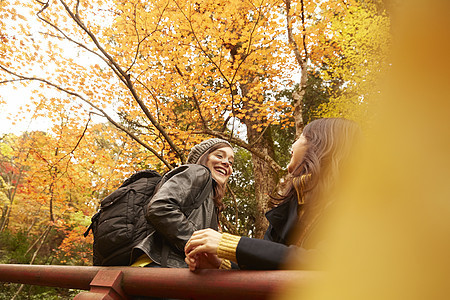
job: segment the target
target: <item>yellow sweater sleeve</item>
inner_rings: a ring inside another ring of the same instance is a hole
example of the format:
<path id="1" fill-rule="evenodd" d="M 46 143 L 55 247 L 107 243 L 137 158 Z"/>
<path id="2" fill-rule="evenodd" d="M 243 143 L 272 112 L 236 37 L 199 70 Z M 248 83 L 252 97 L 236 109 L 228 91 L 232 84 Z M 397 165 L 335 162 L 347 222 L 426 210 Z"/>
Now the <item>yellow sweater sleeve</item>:
<path id="1" fill-rule="evenodd" d="M 219 269 L 230 270 L 231 268 L 231 264 L 230 260 L 224 259 L 223 258 L 220 266 Z"/>
<path id="2" fill-rule="evenodd" d="M 237 263 L 236 254 L 236 249 L 241 237 L 239 236 L 232 235 L 227 233 L 223 233 L 218 247 L 217 252 L 218 257 L 224 259 L 232 261 Z"/>

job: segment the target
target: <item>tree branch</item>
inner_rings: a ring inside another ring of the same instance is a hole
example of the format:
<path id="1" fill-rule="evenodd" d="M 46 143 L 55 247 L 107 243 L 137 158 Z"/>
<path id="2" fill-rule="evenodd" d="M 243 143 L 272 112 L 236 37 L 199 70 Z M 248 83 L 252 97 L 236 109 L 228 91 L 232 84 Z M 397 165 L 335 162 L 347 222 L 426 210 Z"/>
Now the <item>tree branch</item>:
<path id="1" fill-rule="evenodd" d="M 79 17 L 72 12 L 64 0 L 59 0 L 65 8 L 67 12 L 70 16 L 77 24 L 90 38 L 99 50 L 107 59 L 109 63 L 107 64 L 114 70 L 116 70 L 119 77 L 124 83 L 130 91 L 133 97 L 140 107 L 146 116 L 151 122 L 161 133 L 180 159 L 184 162 L 184 155 L 180 148 L 176 145 L 165 130 L 153 116 L 140 97 L 137 93 L 129 75 L 120 67 L 111 55 L 101 46 L 99 42 L 95 36 L 84 24 Z"/>
<path id="2" fill-rule="evenodd" d="M 304 0 L 301 0 L 301 10 L 302 28 L 302 39 L 305 55 L 305 62 L 308 58 L 308 54 L 306 46 L 306 32 L 305 17 L 305 13 Z"/>
<path id="3" fill-rule="evenodd" d="M 294 55 L 300 67 L 301 71 L 301 77 L 299 87 L 299 89 L 294 91 L 292 95 L 294 102 L 294 116 L 296 132 L 296 137 L 299 137 L 304 128 L 303 115 L 302 117 L 303 112 L 302 108 L 303 102 L 303 98 L 305 93 L 307 78 L 307 62 L 308 56 L 306 48 L 306 31 L 304 19 L 304 4 L 303 0 L 301 0 L 302 15 L 303 25 L 303 43 L 305 51 L 305 58 L 303 59 L 300 52 L 298 45 L 294 38 L 292 28 L 292 24 L 290 12 L 290 0 L 285 0 L 286 10 L 286 22 L 288 38 L 289 44 L 293 47 Z"/>
<path id="4" fill-rule="evenodd" d="M 247 150 L 258 157 L 262 159 L 268 163 L 272 169 L 274 171 L 277 173 L 282 171 L 281 167 L 273 158 L 268 155 L 256 150 L 250 145 L 242 140 L 238 138 L 232 137 L 224 133 L 211 130 L 212 129 L 206 129 L 203 131 L 197 133 L 204 134 L 206 134 L 224 139 L 229 141 L 229 142 L 234 144 Z"/>
<path id="5" fill-rule="evenodd" d="M 57 89 L 58 90 L 78 98 L 93 108 L 97 111 L 111 123 L 116 127 L 124 132 L 134 140 L 151 152 L 160 160 L 170 169 L 173 168 L 169 162 L 165 160 L 163 156 L 159 155 L 154 149 L 140 139 L 130 131 L 126 128 L 118 123 L 114 120 L 103 110 L 99 107 L 95 105 L 90 101 L 86 99 L 81 95 L 75 92 L 73 92 L 51 82 L 47 80 L 35 77 L 29 77 L 17 74 L 11 71 L 0 65 L 0 68 L 11 75 L 15 76 L 23 80 L 36 81 L 44 83 L 48 85 Z"/>

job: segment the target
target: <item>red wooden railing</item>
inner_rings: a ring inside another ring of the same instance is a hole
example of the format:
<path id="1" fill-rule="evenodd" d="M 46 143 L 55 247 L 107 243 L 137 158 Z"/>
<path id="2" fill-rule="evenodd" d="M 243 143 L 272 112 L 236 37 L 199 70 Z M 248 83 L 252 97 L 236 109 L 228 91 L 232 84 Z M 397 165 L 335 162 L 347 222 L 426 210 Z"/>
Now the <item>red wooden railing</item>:
<path id="1" fill-rule="evenodd" d="M 284 289 L 285 285 L 294 281 L 296 286 L 308 285 L 311 281 L 316 279 L 319 274 L 313 271 L 258 271 L 224 270 L 202 270 L 198 272 L 191 272 L 187 269 L 145 268 L 125 267 L 92 267 L 70 266 L 42 265 L 0 264 L 0 282 L 7 282 L 85 290 L 73 299 L 77 300 L 100 299 L 107 300 L 131 299 L 131 296 L 148 296 L 187 299 L 263 299 L 274 298 Z"/>

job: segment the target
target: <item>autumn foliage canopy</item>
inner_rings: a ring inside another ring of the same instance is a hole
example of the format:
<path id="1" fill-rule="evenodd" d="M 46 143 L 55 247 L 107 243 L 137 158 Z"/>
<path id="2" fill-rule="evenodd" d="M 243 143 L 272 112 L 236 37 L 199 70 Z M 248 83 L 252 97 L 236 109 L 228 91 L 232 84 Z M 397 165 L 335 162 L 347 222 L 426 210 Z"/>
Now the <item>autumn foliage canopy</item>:
<path id="1" fill-rule="evenodd" d="M 31 96 L 18 116 L 8 116 L 10 122 L 19 124 L 25 120 L 45 118 L 50 125 L 47 132 L 30 130 L 16 135 L 4 135 L 0 142 L 1 208 L 0 231 L 24 232 L 37 241 L 28 248 L 30 254 L 48 245 L 46 261 L 57 259 L 58 263 L 89 264 L 89 242 L 81 234 L 101 199 L 136 169 L 152 168 L 164 172 L 184 162 L 190 148 L 206 137 L 219 137 L 229 140 L 236 148 L 238 163 L 228 196 L 228 211 L 223 220 L 225 230 L 261 237 L 266 228 L 264 214 L 268 208 L 268 197 L 284 173 L 285 162 L 289 159 L 289 146 L 308 121 L 323 116 L 343 116 L 363 122 L 370 119 L 370 106 L 378 92 L 375 83 L 386 67 L 390 36 L 388 11 L 382 1 L 256 0 L 197 0 L 191 1 L 169 0 L 141 1 L 106 0 L 86 1 L 82 0 L 28 1 L 4 0 L 0 4 L 0 86 L 31 90 Z M 2 94 L 0 100 L 9 103 L 15 101 Z M 44 243 L 50 237 L 54 237 L 55 243 Z"/>

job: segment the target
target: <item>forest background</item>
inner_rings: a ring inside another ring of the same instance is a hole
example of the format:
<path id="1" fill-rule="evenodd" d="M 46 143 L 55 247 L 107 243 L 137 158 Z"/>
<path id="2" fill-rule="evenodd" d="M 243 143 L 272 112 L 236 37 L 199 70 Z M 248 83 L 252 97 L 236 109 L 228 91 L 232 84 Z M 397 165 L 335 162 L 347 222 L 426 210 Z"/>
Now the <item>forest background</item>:
<path id="1" fill-rule="evenodd" d="M 224 231 L 261 238 L 267 226 L 264 216 L 277 183 L 286 176 L 285 167 L 290 158 L 290 146 L 308 122 L 320 117 L 344 117 L 355 120 L 365 127 L 370 127 L 373 107 L 381 95 L 378 84 L 389 64 L 391 33 L 390 2 L 378 0 L 327 0 L 279 1 L 269 0 L 123 1 L 117 0 L 77 1 L 26 1 L 2 0 L 0 4 L 0 85 L 28 92 L 30 96 L 16 116 L 1 115 L 14 125 L 26 120 L 45 119 L 48 130 L 34 130 L 32 125 L 24 132 L 3 134 L 0 138 L 0 263 L 91 265 L 93 236 L 83 236 L 100 201 L 135 171 L 150 168 L 165 172 L 185 162 L 189 148 L 207 137 L 222 137 L 233 144 L 237 156 L 225 201 L 227 207 L 221 219 Z M 16 285 L 3 285 L 1 293 L 7 298 L 70 297 L 71 292 L 31 287 L 18 294 Z M 0 93 L 0 109 L 17 100 Z"/>

